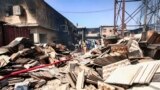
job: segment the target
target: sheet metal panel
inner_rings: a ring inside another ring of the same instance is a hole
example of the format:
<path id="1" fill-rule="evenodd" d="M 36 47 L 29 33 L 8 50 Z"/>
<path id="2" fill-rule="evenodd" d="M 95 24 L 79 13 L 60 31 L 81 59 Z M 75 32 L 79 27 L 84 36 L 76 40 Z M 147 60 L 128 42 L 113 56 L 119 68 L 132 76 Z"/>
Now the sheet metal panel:
<path id="1" fill-rule="evenodd" d="M 22 27 L 8 26 L 4 26 L 4 42 L 5 40 L 4 44 L 7 45 L 8 44 L 17 37 L 25 37 L 29 38 L 30 34 L 30 29 L 27 27 Z"/>
<path id="2" fill-rule="evenodd" d="M 0 46 L 4 45 L 3 44 L 3 40 L 2 31 L 2 25 L 0 23 Z"/>

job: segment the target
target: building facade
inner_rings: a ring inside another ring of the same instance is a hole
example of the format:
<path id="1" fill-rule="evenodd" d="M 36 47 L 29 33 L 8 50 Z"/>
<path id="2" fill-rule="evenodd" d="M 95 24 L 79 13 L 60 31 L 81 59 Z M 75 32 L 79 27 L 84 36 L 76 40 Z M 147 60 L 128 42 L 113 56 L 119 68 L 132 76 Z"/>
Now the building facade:
<path id="1" fill-rule="evenodd" d="M 2 26 L 4 27 L 4 31 L 8 31 L 11 32 L 14 30 L 7 30 L 12 28 L 9 27 L 15 28 L 13 29 L 16 30 L 20 28 L 22 29 L 19 31 L 23 33 L 23 29 L 28 30 L 29 34 L 30 35 L 26 35 L 33 39 L 34 42 L 37 43 L 45 43 L 49 41 L 61 41 L 65 44 L 67 44 L 68 40 L 72 42 L 74 41 L 74 32 L 72 31 L 76 30 L 76 27 L 66 18 L 50 6 L 43 0 L 0 0 L 0 21 L 5 23 Z M 16 36 L 24 36 L 20 34 Z M 8 40 L 7 44 L 9 42 Z"/>
<path id="2" fill-rule="evenodd" d="M 114 36 L 115 35 L 114 26 L 100 26 L 100 31 L 101 37 Z"/>

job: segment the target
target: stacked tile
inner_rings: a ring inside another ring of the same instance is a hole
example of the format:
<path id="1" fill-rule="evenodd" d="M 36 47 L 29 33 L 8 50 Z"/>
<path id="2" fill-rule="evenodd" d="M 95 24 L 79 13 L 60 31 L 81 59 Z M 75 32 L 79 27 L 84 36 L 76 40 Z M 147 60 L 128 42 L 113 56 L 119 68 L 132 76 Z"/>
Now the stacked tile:
<path id="1" fill-rule="evenodd" d="M 155 62 L 151 62 L 141 63 L 139 65 L 144 67 L 140 70 L 140 71 L 138 75 L 134 81 L 134 83 L 146 84 L 144 83 L 148 84 L 151 80 L 153 76 L 158 68 L 160 64 L 160 62 L 158 61 L 153 61 Z"/>
<path id="2" fill-rule="evenodd" d="M 160 61 L 151 61 L 153 62 L 148 62 L 142 63 L 135 65 L 131 65 L 124 67 L 118 68 L 114 71 L 111 74 L 105 81 L 105 82 L 115 84 L 130 85 L 134 84 L 132 83 L 145 84 L 149 84 L 154 75 L 158 69 L 160 65 Z"/>
<path id="3" fill-rule="evenodd" d="M 128 89 L 129 90 L 160 90 L 160 83 L 158 82 L 151 82 L 149 85 L 145 86 L 139 86 Z"/>
<path id="4" fill-rule="evenodd" d="M 127 59 L 120 61 L 115 63 L 104 66 L 103 67 L 103 80 L 106 80 L 110 75 L 116 68 L 123 67 L 131 64 L 129 60 Z"/>
<path id="5" fill-rule="evenodd" d="M 154 76 L 153 77 L 151 82 L 160 82 L 160 67 L 159 67 L 156 72 Z"/>
<path id="6" fill-rule="evenodd" d="M 110 76 L 104 81 L 107 83 L 117 84 L 128 85 L 132 85 L 134 81 L 134 80 L 136 77 L 136 76 L 142 67 L 137 65 L 129 65 L 129 66 L 117 68 L 116 70 L 112 72 Z"/>
<path id="7" fill-rule="evenodd" d="M 97 58 L 92 62 L 95 64 L 101 66 L 105 66 L 119 61 L 126 59 L 126 57 L 121 55 L 119 56 L 109 56 L 101 58 Z"/>

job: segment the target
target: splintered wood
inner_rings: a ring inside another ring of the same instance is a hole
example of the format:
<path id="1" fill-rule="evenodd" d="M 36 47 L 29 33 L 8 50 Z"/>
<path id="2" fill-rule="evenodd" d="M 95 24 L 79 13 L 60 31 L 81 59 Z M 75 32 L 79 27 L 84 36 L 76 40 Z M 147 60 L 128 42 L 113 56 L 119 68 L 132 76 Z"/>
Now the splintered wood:
<path id="1" fill-rule="evenodd" d="M 78 75 L 76 85 L 76 89 L 79 90 L 83 89 L 84 87 L 84 86 L 85 74 L 84 76 L 85 72 L 83 69 Z"/>

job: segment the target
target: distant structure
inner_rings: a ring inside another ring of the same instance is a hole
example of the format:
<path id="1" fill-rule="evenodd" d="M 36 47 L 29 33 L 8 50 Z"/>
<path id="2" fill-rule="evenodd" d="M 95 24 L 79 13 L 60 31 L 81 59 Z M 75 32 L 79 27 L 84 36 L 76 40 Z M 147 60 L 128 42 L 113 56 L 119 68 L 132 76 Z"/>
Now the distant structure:
<path id="1" fill-rule="evenodd" d="M 86 30 L 85 35 L 86 39 L 94 39 L 97 40 L 95 39 L 100 39 L 100 28 L 86 28 Z"/>

